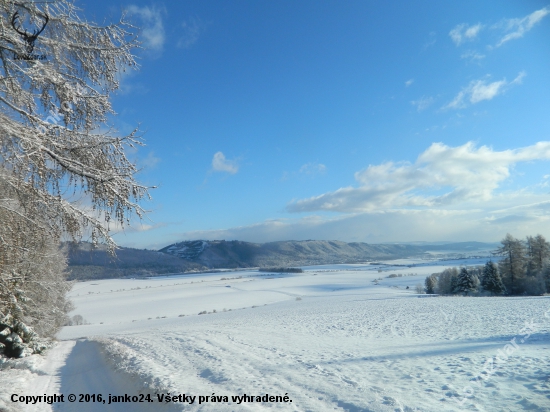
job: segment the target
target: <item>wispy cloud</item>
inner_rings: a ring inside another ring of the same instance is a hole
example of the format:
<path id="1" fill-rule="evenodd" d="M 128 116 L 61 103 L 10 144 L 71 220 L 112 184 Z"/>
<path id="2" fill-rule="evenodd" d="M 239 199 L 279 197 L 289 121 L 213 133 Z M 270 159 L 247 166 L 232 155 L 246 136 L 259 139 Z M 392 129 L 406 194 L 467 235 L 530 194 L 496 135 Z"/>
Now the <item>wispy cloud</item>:
<path id="1" fill-rule="evenodd" d="M 151 7 L 147 6 L 140 7 L 136 5 L 131 5 L 126 8 L 127 13 L 130 15 L 137 16 L 141 21 L 140 27 L 142 27 L 141 38 L 144 48 L 152 52 L 157 53 L 162 52 L 165 41 L 165 32 L 163 22 L 163 17 L 166 13 L 166 9 L 164 7 L 158 8 L 156 5 Z"/>
<path id="2" fill-rule="evenodd" d="M 149 170 L 155 168 L 157 164 L 161 161 L 161 159 L 155 155 L 153 151 L 150 151 L 145 158 L 141 159 L 140 159 L 138 163 L 141 168 L 144 168 Z"/>
<path id="3" fill-rule="evenodd" d="M 478 61 L 484 59 L 486 56 L 476 51 L 472 50 L 468 50 L 461 55 L 461 59 L 467 59 L 473 61 Z"/>
<path id="4" fill-rule="evenodd" d="M 437 241 L 482 241 L 491 242 L 500 240 L 507 231 L 517 237 L 547 232 L 550 228 L 549 207 L 548 202 L 534 202 L 534 206 L 515 209 L 493 211 L 485 209 L 442 210 L 432 209 L 417 210 L 403 209 L 376 211 L 330 217 L 323 217 L 312 215 L 299 219 L 285 219 L 269 220 L 250 225 L 224 229 L 189 232 L 180 234 L 172 240 L 179 241 L 186 239 L 214 239 L 241 240 L 255 242 L 265 242 L 285 240 L 305 240 L 310 239 L 352 241 L 375 243 L 384 242 L 406 242 L 422 240 Z"/>
<path id="5" fill-rule="evenodd" d="M 228 160 L 223 153 L 220 151 L 214 154 L 212 161 L 212 171 L 217 172 L 223 172 L 231 174 L 235 174 L 238 172 L 239 168 L 237 161 L 233 160 Z"/>
<path id="6" fill-rule="evenodd" d="M 454 43 L 458 46 L 467 41 L 471 41 L 475 39 L 484 26 L 480 23 L 476 24 L 477 25 L 470 26 L 464 23 L 458 25 L 449 32 L 449 35 Z"/>
<path id="7" fill-rule="evenodd" d="M 305 164 L 300 168 L 299 172 L 302 174 L 306 175 L 313 176 L 325 173 L 326 171 L 326 166 L 323 164 L 310 162 L 310 163 Z"/>
<path id="8" fill-rule="evenodd" d="M 475 104 L 485 100 L 490 100 L 506 91 L 511 86 L 521 84 L 522 80 L 525 76 L 525 72 L 520 72 L 516 78 L 513 81 L 509 82 L 505 79 L 489 83 L 485 80 L 477 80 L 471 81 L 469 85 L 462 89 L 453 100 L 441 109 L 459 109 L 467 107 L 470 104 Z"/>
<path id="9" fill-rule="evenodd" d="M 550 5 L 534 12 L 523 18 L 507 19 L 496 25 L 495 28 L 503 28 L 507 32 L 495 46 L 498 47 L 511 40 L 521 38 L 546 16 L 550 14 Z"/>
<path id="10" fill-rule="evenodd" d="M 410 86 L 414 83 L 414 79 L 410 79 L 405 82 L 405 86 L 408 87 Z"/>
<path id="11" fill-rule="evenodd" d="M 197 42 L 202 33 L 206 28 L 206 24 L 198 17 L 194 16 L 182 22 L 180 31 L 181 35 L 177 42 L 177 47 L 182 48 L 188 48 Z"/>
<path id="12" fill-rule="evenodd" d="M 477 149 L 473 142 L 461 146 L 450 147 L 440 143 L 434 143 L 418 157 L 415 163 L 402 162 L 398 163 L 388 162 L 378 165 L 371 165 L 366 169 L 355 174 L 359 187 L 347 187 L 311 198 L 291 202 L 287 207 L 288 211 L 295 212 L 331 211 L 349 213 L 368 212 L 400 208 L 441 208 L 453 205 L 484 202 L 493 198 L 493 193 L 510 175 L 510 170 L 516 163 L 537 160 L 550 160 L 550 142 L 540 142 L 534 145 L 513 150 L 495 151 L 485 145 Z"/>
<path id="13" fill-rule="evenodd" d="M 432 97 L 423 97 L 417 100 L 411 101 L 411 105 L 416 106 L 418 112 L 424 111 L 426 109 L 436 100 Z"/>
<path id="14" fill-rule="evenodd" d="M 426 51 L 428 49 L 436 44 L 436 33 L 434 32 L 430 32 L 429 35 L 428 39 L 427 39 L 422 48 L 422 50 Z"/>
<path id="15" fill-rule="evenodd" d="M 305 177 L 313 178 L 322 175 L 326 173 L 327 168 L 324 164 L 313 162 L 309 162 L 301 166 L 299 170 L 290 172 L 284 171 L 282 176 L 280 180 L 285 181 L 292 179 L 299 178 L 307 178 Z"/>

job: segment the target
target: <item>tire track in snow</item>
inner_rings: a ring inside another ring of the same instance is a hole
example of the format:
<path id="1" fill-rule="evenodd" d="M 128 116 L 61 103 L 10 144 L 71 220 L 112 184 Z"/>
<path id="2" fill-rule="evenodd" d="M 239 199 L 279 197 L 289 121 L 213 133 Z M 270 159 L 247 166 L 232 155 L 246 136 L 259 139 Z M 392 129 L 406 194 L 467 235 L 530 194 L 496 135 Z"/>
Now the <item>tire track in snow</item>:
<path id="1" fill-rule="evenodd" d="M 138 412 L 161 411 L 180 411 L 181 409 L 173 405 L 161 404 L 156 402 L 134 403 L 114 403 L 108 404 L 109 394 L 116 395 L 135 395 L 151 393 L 152 399 L 156 399 L 152 390 L 149 390 L 133 376 L 116 370 L 106 357 L 99 342 L 84 340 L 61 342 L 47 354 L 46 361 L 37 369 L 38 376 L 28 383 L 26 395 L 53 394 L 65 394 L 65 402 L 51 405 L 42 403 L 34 405 L 22 405 L 22 411 L 37 412 L 63 411 L 71 412 L 77 410 L 81 412 L 103 412 L 107 409 L 111 412 L 126 412 L 130 410 Z M 78 402 L 80 394 L 101 394 L 106 403 L 86 402 Z M 77 395 L 77 401 L 72 403 L 67 400 L 69 394 Z"/>

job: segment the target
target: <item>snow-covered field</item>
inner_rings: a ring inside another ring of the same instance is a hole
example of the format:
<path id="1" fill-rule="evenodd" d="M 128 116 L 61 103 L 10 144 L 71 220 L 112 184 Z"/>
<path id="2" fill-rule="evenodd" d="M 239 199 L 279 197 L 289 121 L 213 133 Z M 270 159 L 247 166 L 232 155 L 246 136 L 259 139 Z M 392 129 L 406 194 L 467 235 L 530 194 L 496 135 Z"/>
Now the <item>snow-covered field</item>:
<path id="1" fill-rule="evenodd" d="M 402 260 L 383 265 L 334 265 L 305 267 L 305 273 L 277 275 L 247 271 L 158 278 L 146 280 L 108 280 L 77 283 L 71 292 L 76 310 L 90 324 L 63 328 L 59 335 L 60 344 L 44 358 L 35 356 L 11 364 L 30 367 L 0 371 L 0 410 L 19 406 L 9 400 L 12 393 L 22 395 L 65 394 L 65 402 L 53 405 L 53 410 L 127 411 L 131 410 L 240 411 L 277 410 L 300 411 L 550 411 L 550 297 L 498 298 L 432 297 L 417 295 L 414 289 L 428 275 L 453 265 L 486 263 L 484 259 L 441 262 Z M 157 401 L 157 394 L 187 395 L 186 402 L 108 403 L 109 395 L 150 396 Z M 101 394 L 106 403 L 68 403 L 68 394 Z M 51 406 L 41 403 L 24 409 L 51 411 Z M 189 396 L 196 397 L 191 405 Z"/>

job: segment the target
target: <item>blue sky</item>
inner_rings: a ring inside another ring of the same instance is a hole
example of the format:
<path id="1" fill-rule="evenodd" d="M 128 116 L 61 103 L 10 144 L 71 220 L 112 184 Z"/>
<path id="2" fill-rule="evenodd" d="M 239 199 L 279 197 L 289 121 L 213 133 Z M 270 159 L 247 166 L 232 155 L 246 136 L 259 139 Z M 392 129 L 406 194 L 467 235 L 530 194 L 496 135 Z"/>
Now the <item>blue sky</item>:
<path id="1" fill-rule="evenodd" d="M 508 232 L 518 237 L 540 233 L 550 236 L 550 47 L 550 3 L 542 1 L 391 1 L 199 1 L 163 2 L 138 1 L 117 4 L 101 0 L 79 3 L 87 20 L 99 22 L 117 19 L 123 8 L 140 28 L 144 49 L 137 51 L 141 70 L 124 75 L 114 105 L 119 115 L 113 120 L 122 134 L 139 124 L 148 145 L 133 154 L 143 169 L 138 178 L 146 184 L 159 186 L 144 207 L 151 211 L 145 220 L 114 236 L 122 246 L 157 248 L 185 239 L 234 239 L 258 242 L 281 240 L 319 239 L 372 242 L 499 240 Z"/>

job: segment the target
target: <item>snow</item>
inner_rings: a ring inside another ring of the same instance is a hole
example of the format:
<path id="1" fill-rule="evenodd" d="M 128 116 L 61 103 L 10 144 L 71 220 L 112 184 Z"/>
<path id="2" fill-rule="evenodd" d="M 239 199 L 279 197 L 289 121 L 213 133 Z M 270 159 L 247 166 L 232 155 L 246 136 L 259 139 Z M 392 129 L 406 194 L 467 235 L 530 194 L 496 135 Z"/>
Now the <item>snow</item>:
<path id="1" fill-rule="evenodd" d="M 0 372 L 0 392 L 30 395 L 62 393 L 130 394 L 182 394 L 198 396 L 193 405 L 174 403 L 111 404 L 79 403 L 78 410 L 116 410 L 257 411 L 270 409 L 292 411 L 465 411 L 550 411 L 550 297 L 435 297 L 420 300 L 413 287 L 428 275 L 458 264 L 454 262 L 409 260 L 377 265 L 332 265 L 304 267 L 305 273 L 280 274 L 245 271 L 186 275 L 142 280 L 106 280 L 77 283 L 70 293 L 76 307 L 74 314 L 81 314 L 89 324 L 64 328 L 57 337 L 62 341 L 43 358 L 35 355 L 25 361 L 30 369 L 14 369 Z M 231 396 L 240 395 L 288 395 L 292 402 L 256 403 L 232 401 Z M 8 372 L 17 379 L 15 387 L 2 391 L 2 375 Z M 228 396 L 229 402 L 198 402 L 198 397 L 214 395 Z M 0 395 L 0 409 L 14 406 L 6 395 Z M 55 410 L 76 410 L 71 403 L 58 403 Z M 50 405 L 42 404 L 24 410 L 51 411 Z M 459 262 L 475 265 L 486 263 L 474 259 Z M 404 276 L 388 278 L 391 273 Z M 489 359 L 495 360 L 491 370 Z"/>

